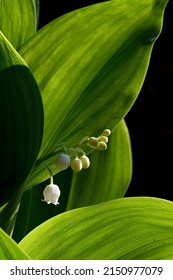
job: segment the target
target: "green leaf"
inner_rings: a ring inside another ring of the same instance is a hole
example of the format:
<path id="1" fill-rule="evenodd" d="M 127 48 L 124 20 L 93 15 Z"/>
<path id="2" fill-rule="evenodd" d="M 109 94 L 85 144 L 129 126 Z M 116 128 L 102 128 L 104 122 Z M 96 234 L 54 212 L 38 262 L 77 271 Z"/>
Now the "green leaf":
<path id="1" fill-rule="evenodd" d="M 10 42 L 16 49 L 18 48 L 28 39 L 36 32 L 36 11 L 35 4 L 33 0 L 1 0 L 0 3 L 0 29 L 4 34 Z"/>
<path id="2" fill-rule="evenodd" d="M 21 199 L 23 191 L 23 190 L 22 186 L 13 196 L 9 201 L 9 202 L 4 205 L 0 209 L 0 227 L 2 227 L 5 232 L 10 236 L 12 236 L 13 231 L 16 220 L 17 215 Z"/>
<path id="3" fill-rule="evenodd" d="M 19 244 L 30 256 L 33 259 L 80 259 L 86 259 L 101 260 L 106 259 L 110 260 L 123 259 L 173 259 L 173 204 L 172 202 L 156 198 L 150 198 L 144 197 L 142 198 L 123 198 L 88 207 L 75 209 L 59 215 L 47 221 L 28 234 Z"/>
<path id="4" fill-rule="evenodd" d="M 20 56 L 15 50 L 1 32 L 0 35 L 0 85 L 1 89 L 0 96 L 0 128 L 1 140 L 0 144 L 1 152 L 1 159 L 2 165 L 0 171 L 0 188 L 1 192 L 0 201 L 0 205 L 2 205 L 9 201 L 15 193 L 19 190 L 29 174 L 37 157 L 40 148 L 43 131 L 43 108 L 40 93 L 37 85 L 29 69 L 26 64 Z M 1 221 L 2 217 L 0 215 L 0 225 L 2 226 Z"/>
<path id="5" fill-rule="evenodd" d="M 30 259 L 28 255 L 10 238 L 0 227 L 0 260 L 28 260 Z"/>
<path id="6" fill-rule="evenodd" d="M 128 131 L 124 120 L 119 123 L 119 124 L 114 133 L 110 135 L 110 139 L 108 143 L 108 147 L 107 151 L 96 151 L 90 155 L 91 166 L 87 169 L 73 175 L 72 186 L 70 191 L 70 195 L 67 207 L 68 210 L 79 207 L 87 206 L 117 198 L 123 197 L 129 185 L 131 179 L 132 173 L 132 158 L 130 140 Z"/>
<path id="7" fill-rule="evenodd" d="M 110 1 L 90 6 L 74 11 L 63 16 L 52 22 L 39 31 L 33 38 L 21 47 L 20 52 L 30 67 L 38 83 L 42 94 L 45 111 L 45 121 L 43 141 L 37 164 L 33 172 L 28 187 L 38 183 L 49 177 L 41 164 L 47 159 L 47 163 L 52 169 L 53 174 L 57 172 L 53 163 L 55 158 L 53 156 L 59 146 L 62 151 L 62 144 L 68 147 L 78 146 L 82 139 L 87 136 L 98 135 L 106 128 L 113 130 L 130 109 L 137 97 L 144 81 L 149 62 L 153 44 L 161 31 L 163 18 L 163 12 L 168 0 L 139 0 L 118 0 L 116 1 Z"/>

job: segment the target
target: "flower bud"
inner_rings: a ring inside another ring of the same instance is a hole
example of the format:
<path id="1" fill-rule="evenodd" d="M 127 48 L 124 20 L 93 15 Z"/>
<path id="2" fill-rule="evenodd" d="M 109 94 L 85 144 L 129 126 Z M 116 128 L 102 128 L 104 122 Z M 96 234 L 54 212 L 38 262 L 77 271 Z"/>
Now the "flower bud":
<path id="1" fill-rule="evenodd" d="M 104 142 L 100 141 L 97 146 L 97 149 L 100 150 L 106 150 L 107 148 L 107 144 Z"/>
<path id="2" fill-rule="evenodd" d="M 96 148 L 98 143 L 98 139 L 95 137 L 89 137 L 88 139 L 88 143 L 91 148 Z"/>
<path id="3" fill-rule="evenodd" d="M 41 200 L 48 203 L 46 204 L 50 204 L 51 203 L 55 205 L 59 204 L 58 200 L 60 195 L 60 190 L 58 186 L 54 184 L 49 184 L 51 185 L 47 185 L 44 190 L 43 192 L 44 200 Z"/>
<path id="4" fill-rule="evenodd" d="M 70 156 L 66 154 L 60 154 L 55 161 L 55 164 L 58 169 L 59 170 L 61 171 L 67 169 L 70 165 Z"/>
<path id="5" fill-rule="evenodd" d="M 80 159 L 82 162 L 82 166 L 85 170 L 86 169 L 90 166 L 90 162 L 89 158 L 85 155 L 84 155 L 80 157 Z"/>
<path id="6" fill-rule="evenodd" d="M 83 166 L 82 167 L 82 162 L 79 158 L 75 158 L 71 163 L 71 167 L 73 171 L 77 172 L 81 171 Z"/>
<path id="7" fill-rule="evenodd" d="M 108 143 L 108 137 L 102 135 L 100 136 L 99 137 L 99 141 L 103 142 Z"/>
<path id="8" fill-rule="evenodd" d="M 107 136 L 107 137 L 111 134 L 111 130 L 109 129 L 105 129 L 102 133 L 103 136 Z"/>

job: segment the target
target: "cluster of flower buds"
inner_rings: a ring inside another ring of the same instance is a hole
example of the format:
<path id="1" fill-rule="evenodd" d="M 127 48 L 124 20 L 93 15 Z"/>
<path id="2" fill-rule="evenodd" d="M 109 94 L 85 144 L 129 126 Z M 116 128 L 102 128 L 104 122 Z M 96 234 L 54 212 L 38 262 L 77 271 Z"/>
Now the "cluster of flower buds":
<path id="1" fill-rule="evenodd" d="M 90 161 L 89 159 L 83 151 L 79 148 L 71 148 L 66 150 L 66 153 L 62 154 L 59 154 L 55 161 L 55 164 L 58 170 L 61 171 L 66 170 L 70 165 L 72 169 L 72 170 L 76 172 L 78 172 L 82 170 L 83 169 L 87 169 L 90 165 Z M 49 167 L 47 166 L 46 166 L 50 174 L 50 184 L 46 186 L 43 192 L 44 199 L 42 201 L 46 202 L 47 204 L 51 203 L 55 205 L 59 204 L 58 200 L 60 196 L 60 191 L 59 187 L 55 184 L 53 182 L 53 176 L 51 171 Z M 91 137 L 87 138 L 87 143 L 91 148 L 101 150 L 106 150 L 107 148 L 108 138 L 111 133 L 110 129 L 105 129 L 99 137 Z"/>
<path id="2" fill-rule="evenodd" d="M 111 133 L 112 132 L 108 129 L 105 129 L 99 137 L 90 137 L 86 140 L 88 140 L 88 144 L 91 148 L 101 150 L 105 150 L 107 149 L 108 137 Z"/>
<path id="3" fill-rule="evenodd" d="M 66 169 L 70 166 L 71 166 L 72 170 L 76 172 L 78 172 L 82 170 L 83 168 L 86 169 L 90 166 L 90 161 L 88 157 L 84 154 L 80 155 L 82 156 L 77 156 L 76 151 L 74 150 L 72 151 L 75 151 L 75 157 L 73 154 L 71 158 L 70 155 L 66 154 L 60 154 L 57 158 L 55 162 L 55 164 L 59 171 L 62 171 Z"/>

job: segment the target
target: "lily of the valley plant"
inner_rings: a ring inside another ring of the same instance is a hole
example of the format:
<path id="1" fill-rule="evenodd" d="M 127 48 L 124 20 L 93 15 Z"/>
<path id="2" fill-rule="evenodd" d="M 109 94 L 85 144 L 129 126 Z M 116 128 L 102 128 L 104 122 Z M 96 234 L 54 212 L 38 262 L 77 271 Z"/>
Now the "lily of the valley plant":
<path id="1" fill-rule="evenodd" d="M 1 147 L 0 190 L 0 259 L 143 259 L 173 259 L 173 202 L 157 198 L 145 197 L 123 198 L 130 183 L 132 172 L 132 155 L 129 134 L 124 118 L 134 103 L 142 87 L 147 71 L 153 46 L 161 32 L 165 8 L 168 0 L 113 0 L 95 4 L 71 12 L 60 17 L 38 30 L 39 0 L 0 0 L 0 127 Z"/>

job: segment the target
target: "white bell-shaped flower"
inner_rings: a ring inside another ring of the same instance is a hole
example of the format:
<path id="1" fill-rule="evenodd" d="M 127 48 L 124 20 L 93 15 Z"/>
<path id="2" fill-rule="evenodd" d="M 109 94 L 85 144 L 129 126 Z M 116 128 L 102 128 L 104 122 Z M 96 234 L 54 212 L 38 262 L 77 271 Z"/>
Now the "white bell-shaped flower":
<path id="1" fill-rule="evenodd" d="M 44 200 L 42 200 L 48 203 L 46 204 L 51 204 L 51 203 L 55 205 L 59 204 L 58 200 L 60 195 L 60 191 L 59 187 L 55 184 L 50 184 L 46 186 L 43 192 Z"/>

